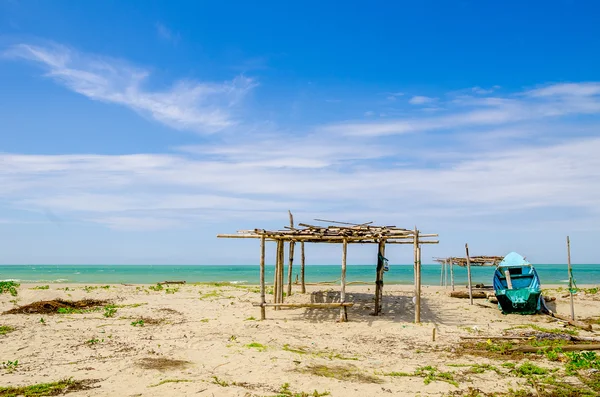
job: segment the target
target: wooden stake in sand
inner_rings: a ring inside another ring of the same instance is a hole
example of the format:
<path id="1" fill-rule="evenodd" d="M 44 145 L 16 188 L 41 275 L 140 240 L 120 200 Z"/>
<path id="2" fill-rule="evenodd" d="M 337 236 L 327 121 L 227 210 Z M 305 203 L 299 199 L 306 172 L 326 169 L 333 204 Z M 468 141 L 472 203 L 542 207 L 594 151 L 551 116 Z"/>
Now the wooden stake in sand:
<path id="1" fill-rule="evenodd" d="M 375 300 L 374 315 L 378 315 L 381 311 L 382 306 L 383 284 L 384 263 L 384 259 L 379 260 L 379 256 L 384 257 L 385 255 L 385 240 L 379 240 L 378 251 L 378 256 L 376 274 Z"/>
<path id="2" fill-rule="evenodd" d="M 340 299 L 340 303 L 345 304 L 346 275 L 347 241 L 344 240 L 342 248 L 342 257 L 341 280 L 341 286 Z M 347 322 L 347 306 L 340 306 L 340 322 Z"/>
<path id="3" fill-rule="evenodd" d="M 571 264 L 570 245 L 570 239 L 568 235 L 567 238 L 567 246 L 568 262 L 569 284 L 570 300 L 571 316 L 571 320 L 574 321 L 575 320 L 574 303 L 573 289 L 574 289 L 573 281 Z"/>
<path id="4" fill-rule="evenodd" d="M 466 256 L 467 264 L 468 282 L 468 286 L 470 301 L 470 305 L 473 305 L 472 286 L 471 272 L 471 268 L 470 261 L 468 244 L 465 244 Z"/>
<path id="5" fill-rule="evenodd" d="M 266 320 L 266 310 L 264 306 L 266 302 L 265 297 L 265 239 L 266 241 L 264 234 L 261 238 L 261 242 L 260 247 L 261 245 L 260 262 L 260 284 L 261 306 L 261 320 Z"/>
<path id="6" fill-rule="evenodd" d="M 304 241 L 300 241 L 301 257 L 301 291 L 304 295 L 306 293 L 305 276 L 305 252 Z"/>
<path id="7" fill-rule="evenodd" d="M 420 323 L 420 293 L 421 289 L 420 270 L 421 253 L 419 243 L 419 232 L 415 226 L 414 233 L 414 269 L 415 291 L 415 323 Z"/>
<path id="8" fill-rule="evenodd" d="M 281 245 L 280 252 L 280 260 L 279 281 L 279 286 L 278 290 L 279 294 L 279 303 L 284 303 L 284 264 L 285 252 L 284 254 L 285 247 L 285 243 L 283 240 Z"/>
<path id="9" fill-rule="evenodd" d="M 455 289 L 454 278 L 453 264 L 453 261 L 450 262 L 450 267 L 451 283 L 452 291 L 456 290 Z"/>
<path id="10" fill-rule="evenodd" d="M 294 251 L 295 242 L 292 240 L 289 244 L 289 257 L 288 272 L 288 276 L 287 297 L 291 296 L 292 292 L 292 278 Z M 288 211 L 289 214 L 290 226 L 291 229 L 294 229 L 294 223 L 293 216 L 291 212 L 292 211 Z"/>
<path id="11" fill-rule="evenodd" d="M 279 293 L 278 295 L 279 273 L 279 269 L 280 253 L 281 245 L 283 242 L 281 240 L 277 240 L 276 245 L 276 253 L 275 268 L 274 272 L 273 291 L 273 303 L 279 303 L 278 301 Z"/>

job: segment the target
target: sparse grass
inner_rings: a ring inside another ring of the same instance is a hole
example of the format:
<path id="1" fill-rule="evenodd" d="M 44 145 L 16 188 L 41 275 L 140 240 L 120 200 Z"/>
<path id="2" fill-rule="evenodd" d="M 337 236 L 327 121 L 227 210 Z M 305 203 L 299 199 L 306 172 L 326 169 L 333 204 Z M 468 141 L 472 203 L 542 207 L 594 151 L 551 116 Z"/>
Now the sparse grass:
<path id="1" fill-rule="evenodd" d="M 200 291 L 200 294 L 203 295 L 199 298 L 202 300 L 212 298 L 216 298 L 221 296 L 221 295 L 220 291 L 216 290 L 212 290 L 214 291 L 208 292 L 204 294 Z"/>
<path id="2" fill-rule="evenodd" d="M 187 367 L 191 364 L 189 361 L 180 360 L 164 358 L 160 358 L 148 357 L 140 360 L 135 364 L 144 369 L 169 370 L 183 369 Z"/>
<path id="3" fill-rule="evenodd" d="M 257 321 L 257 319 L 253 316 L 247 318 L 243 321 Z"/>
<path id="4" fill-rule="evenodd" d="M 3 368 L 9 373 L 11 373 L 16 370 L 19 365 L 19 364 L 18 360 L 12 361 L 9 360 L 1 363 L 2 367 Z"/>
<path id="5" fill-rule="evenodd" d="M 4 326 L 0 326 L 0 335 L 5 335 L 14 331 L 15 331 L 15 328 L 10 326 L 2 325 Z"/>
<path id="6" fill-rule="evenodd" d="M 175 288 L 166 288 L 165 291 L 166 294 L 174 294 L 179 291 L 179 288 L 177 287 Z"/>
<path id="7" fill-rule="evenodd" d="M 9 292 L 11 296 L 17 296 L 18 294 L 17 288 L 21 285 L 20 284 L 13 281 L 0 281 L 0 294 Z"/>
<path id="8" fill-rule="evenodd" d="M 49 285 L 44 285 L 42 286 L 36 286 L 29 289 L 31 290 L 47 290 L 49 289 Z"/>
<path id="9" fill-rule="evenodd" d="M 578 290 L 585 292 L 583 293 L 587 294 L 597 294 L 600 290 L 600 288 L 596 287 L 591 287 L 593 288 L 582 288 Z"/>
<path id="10" fill-rule="evenodd" d="M 539 332 L 555 334 L 566 334 L 575 336 L 578 335 L 578 331 L 572 329 L 564 328 L 547 328 L 539 326 L 535 324 L 525 324 L 509 328 L 506 330 L 521 329 L 530 328 Z"/>
<path id="11" fill-rule="evenodd" d="M 395 372 L 383 373 L 387 376 L 400 377 L 398 376 L 407 377 L 420 377 L 424 378 L 424 383 L 427 385 L 434 381 L 442 381 L 453 385 L 458 388 L 458 382 L 454 378 L 454 374 L 451 372 L 443 372 L 439 371 L 436 367 L 430 366 L 426 366 L 422 367 L 418 367 L 413 373 Z"/>
<path id="12" fill-rule="evenodd" d="M 147 287 L 151 290 L 158 292 L 163 290 L 164 289 L 162 285 L 161 284 L 157 284 L 154 286 Z"/>
<path id="13" fill-rule="evenodd" d="M 498 368 L 490 364 L 472 364 L 471 367 L 470 372 L 473 373 L 483 373 L 487 371 L 493 371 L 500 375 L 502 375 L 502 371 Z"/>
<path id="14" fill-rule="evenodd" d="M 252 343 L 246 345 L 247 348 L 252 348 L 257 349 L 257 350 L 262 352 L 266 351 L 268 347 L 267 346 L 256 342 L 252 342 Z"/>
<path id="15" fill-rule="evenodd" d="M 298 369 L 299 372 L 311 374 L 317 376 L 332 378 L 344 381 L 349 381 L 363 383 L 374 383 L 378 384 L 383 383 L 382 379 L 378 377 L 360 372 L 359 369 L 353 366 L 330 366 L 314 364 L 302 369 Z"/>
<path id="16" fill-rule="evenodd" d="M 149 387 L 155 387 L 160 386 L 164 384 L 171 383 L 183 383 L 192 382 L 191 380 L 183 379 L 167 379 L 155 384 L 148 386 Z"/>
<path id="17" fill-rule="evenodd" d="M 104 311 L 103 316 L 107 318 L 111 318 L 114 317 L 117 312 L 117 310 L 115 306 L 113 305 L 108 305 L 104 307 Z"/>
<path id="18" fill-rule="evenodd" d="M 229 382 L 223 380 L 216 376 L 213 376 L 213 383 L 218 385 L 222 387 L 227 387 L 229 386 Z"/>
<path id="19" fill-rule="evenodd" d="M 104 342 L 104 339 L 101 340 L 96 338 L 94 338 L 84 342 L 87 344 L 91 346 L 99 343 Z"/>
<path id="20" fill-rule="evenodd" d="M 80 309 L 69 307 L 60 307 L 62 308 L 58 308 L 57 313 L 62 314 L 84 314 L 88 313 L 97 312 L 101 310 L 101 308 L 99 307 L 88 308 L 84 309 Z"/>
<path id="21" fill-rule="evenodd" d="M 135 327 L 140 326 L 138 327 L 143 327 L 144 325 L 144 320 L 142 319 L 141 319 L 131 322 L 131 325 Z"/>
<path id="22" fill-rule="evenodd" d="M 344 356 L 339 353 L 332 351 L 311 351 L 306 348 L 302 347 L 291 347 L 287 344 L 285 344 L 282 349 L 282 350 L 291 352 L 299 354 L 308 354 L 312 355 L 316 357 L 327 358 L 330 360 L 338 359 L 336 360 L 346 360 L 357 361 L 358 359 L 357 357 L 349 356 Z"/>
<path id="23" fill-rule="evenodd" d="M 540 367 L 530 362 L 525 362 L 524 364 L 515 367 L 511 372 L 517 376 L 524 376 L 526 377 L 532 375 L 546 375 L 548 372 L 548 370 Z"/>
<path id="24" fill-rule="evenodd" d="M 312 393 L 304 392 L 292 392 L 290 389 L 290 384 L 286 382 L 281 387 L 276 397 L 318 397 L 327 396 L 331 393 L 327 391 L 323 392 L 319 392 L 315 389 Z"/>
<path id="25" fill-rule="evenodd" d="M 77 381 L 70 379 L 66 379 L 57 382 L 36 384 L 35 385 L 16 387 L 4 387 L 0 386 L 0 397 L 15 397 L 19 396 L 30 397 L 55 396 L 60 394 L 64 394 L 81 390 L 87 390 L 91 388 L 91 384 L 98 382 L 94 380 L 83 380 Z"/>

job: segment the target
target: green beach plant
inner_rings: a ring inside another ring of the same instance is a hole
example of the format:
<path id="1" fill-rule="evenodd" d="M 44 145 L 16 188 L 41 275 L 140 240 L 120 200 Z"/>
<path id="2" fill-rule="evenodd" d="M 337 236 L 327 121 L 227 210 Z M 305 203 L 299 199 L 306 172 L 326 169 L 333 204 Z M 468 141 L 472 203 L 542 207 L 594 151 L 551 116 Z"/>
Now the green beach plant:
<path id="1" fill-rule="evenodd" d="M 4 326 L 0 326 L 0 335 L 5 335 L 11 332 L 15 331 L 15 328 L 10 326 L 2 325 Z"/>
<path id="2" fill-rule="evenodd" d="M 17 296 L 18 294 L 17 288 L 21 285 L 20 284 L 13 281 L 0 281 L 0 293 L 9 293 L 13 296 Z"/>

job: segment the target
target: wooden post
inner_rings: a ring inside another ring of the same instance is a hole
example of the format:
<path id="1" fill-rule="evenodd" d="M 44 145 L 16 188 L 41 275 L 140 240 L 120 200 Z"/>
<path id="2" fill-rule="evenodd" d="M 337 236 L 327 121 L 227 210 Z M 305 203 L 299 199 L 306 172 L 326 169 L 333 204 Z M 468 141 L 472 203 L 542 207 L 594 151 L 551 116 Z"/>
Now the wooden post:
<path id="1" fill-rule="evenodd" d="M 442 265 L 443 267 L 443 285 L 445 289 L 447 286 L 447 264 L 445 259 Z"/>
<path id="2" fill-rule="evenodd" d="M 291 296 L 292 292 L 292 277 L 294 253 L 294 249 L 295 243 L 294 241 L 290 241 L 289 246 L 289 254 L 288 275 L 288 279 L 287 296 Z M 288 211 L 289 214 L 290 224 L 291 229 L 295 228 L 294 227 L 294 223 L 293 216 L 291 212 L 292 211 Z"/>
<path id="3" fill-rule="evenodd" d="M 344 238 L 343 243 L 342 260 L 341 281 L 340 303 L 345 303 L 346 276 L 347 240 Z M 347 322 L 347 306 L 340 306 L 340 322 Z"/>
<path id="4" fill-rule="evenodd" d="M 418 260 L 417 271 L 417 286 L 415 316 L 415 323 L 420 323 L 421 311 L 421 248 L 422 247 L 418 246 L 417 253 Z"/>
<path id="5" fill-rule="evenodd" d="M 568 266 L 569 284 L 570 300 L 571 316 L 571 320 L 575 322 L 574 301 L 573 291 L 572 272 L 571 264 L 570 245 L 570 239 L 568 235 L 567 238 L 567 244 Z"/>
<path id="6" fill-rule="evenodd" d="M 285 255 L 284 253 L 285 247 L 285 243 L 283 240 L 281 245 L 280 252 L 280 261 L 279 282 L 279 289 L 278 287 L 279 295 L 279 303 L 284 303 L 284 259 Z"/>
<path id="7" fill-rule="evenodd" d="M 444 263 L 441 263 L 440 266 L 440 286 L 443 286 L 444 268 Z"/>
<path id="8" fill-rule="evenodd" d="M 450 263 L 450 267 L 451 283 L 452 291 L 456 290 L 455 289 L 454 278 L 453 264 L 453 262 L 451 259 Z"/>
<path id="9" fill-rule="evenodd" d="M 465 244 L 466 256 L 467 265 L 468 281 L 468 289 L 469 293 L 470 305 L 473 305 L 472 286 L 471 273 L 471 269 L 469 253 L 468 244 Z"/>
<path id="10" fill-rule="evenodd" d="M 265 294 L 265 237 L 263 234 L 261 237 L 261 245 L 260 268 L 260 284 L 261 306 L 261 320 L 266 320 L 266 310 L 265 306 L 266 301 Z"/>
<path id="11" fill-rule="evenodd" d="M 279 303 L 278 299 L 279 295 L 278 293 L 279 275 L 280 250 L 282 242 L 281 240 L 277 240 L 276 243 L 276 252 L 275 269 L 274 273 L 273 292 L 273 303 Z M 277 308 L 274 309 L 277 310 Z"/>
<path id="12" fill-rule="evenodd" d="M 306 293 L 305 278 L 305 255 L 304 242 L 302 241 L 300 242 L 301 254 L 301 291 L 303 294 Z"/>
<path id="13" fill-rule="evenodd" d="M 415 305 L 415 323 L 420 323 L 420 261 L 420 253 L 418 231 L 415 225 L 414 234 L 414 271 Z"/>
<path id="14" fill-rule="evenodd" d="M 377 263 L 376 276 L 375 301 L 374 315 L 379 315 L 381 310 L 382 302 L 383 279 L 384 265 L 384 261 L 379 259 L 379 255 L 384 256 L 385 254 L 385 240 L 381 239 L 383 240 L 379 240 L 378 251 Z"/>

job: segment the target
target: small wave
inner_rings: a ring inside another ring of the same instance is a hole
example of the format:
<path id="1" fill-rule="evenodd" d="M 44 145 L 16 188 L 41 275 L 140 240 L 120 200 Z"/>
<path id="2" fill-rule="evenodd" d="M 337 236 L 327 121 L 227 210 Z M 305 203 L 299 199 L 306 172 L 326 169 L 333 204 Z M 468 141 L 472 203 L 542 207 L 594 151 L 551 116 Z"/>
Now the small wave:
<path id="1" fill-rule="evenodd" d="M 82 274 L 80 272 L 76 272 L 73 274 Z"/>
<path id="2" fill-rule="evenodd" d="M 246 284 L 247 282 L 247 280 L 235 280 L 230 282 L 232 284 Z"/>
<path id="3" fill-rule="evenodd" d="M 22 282 L 22 280 L 18 279 L 3 279 L 5 280 L 0 280 L 0 282 Z"/>

